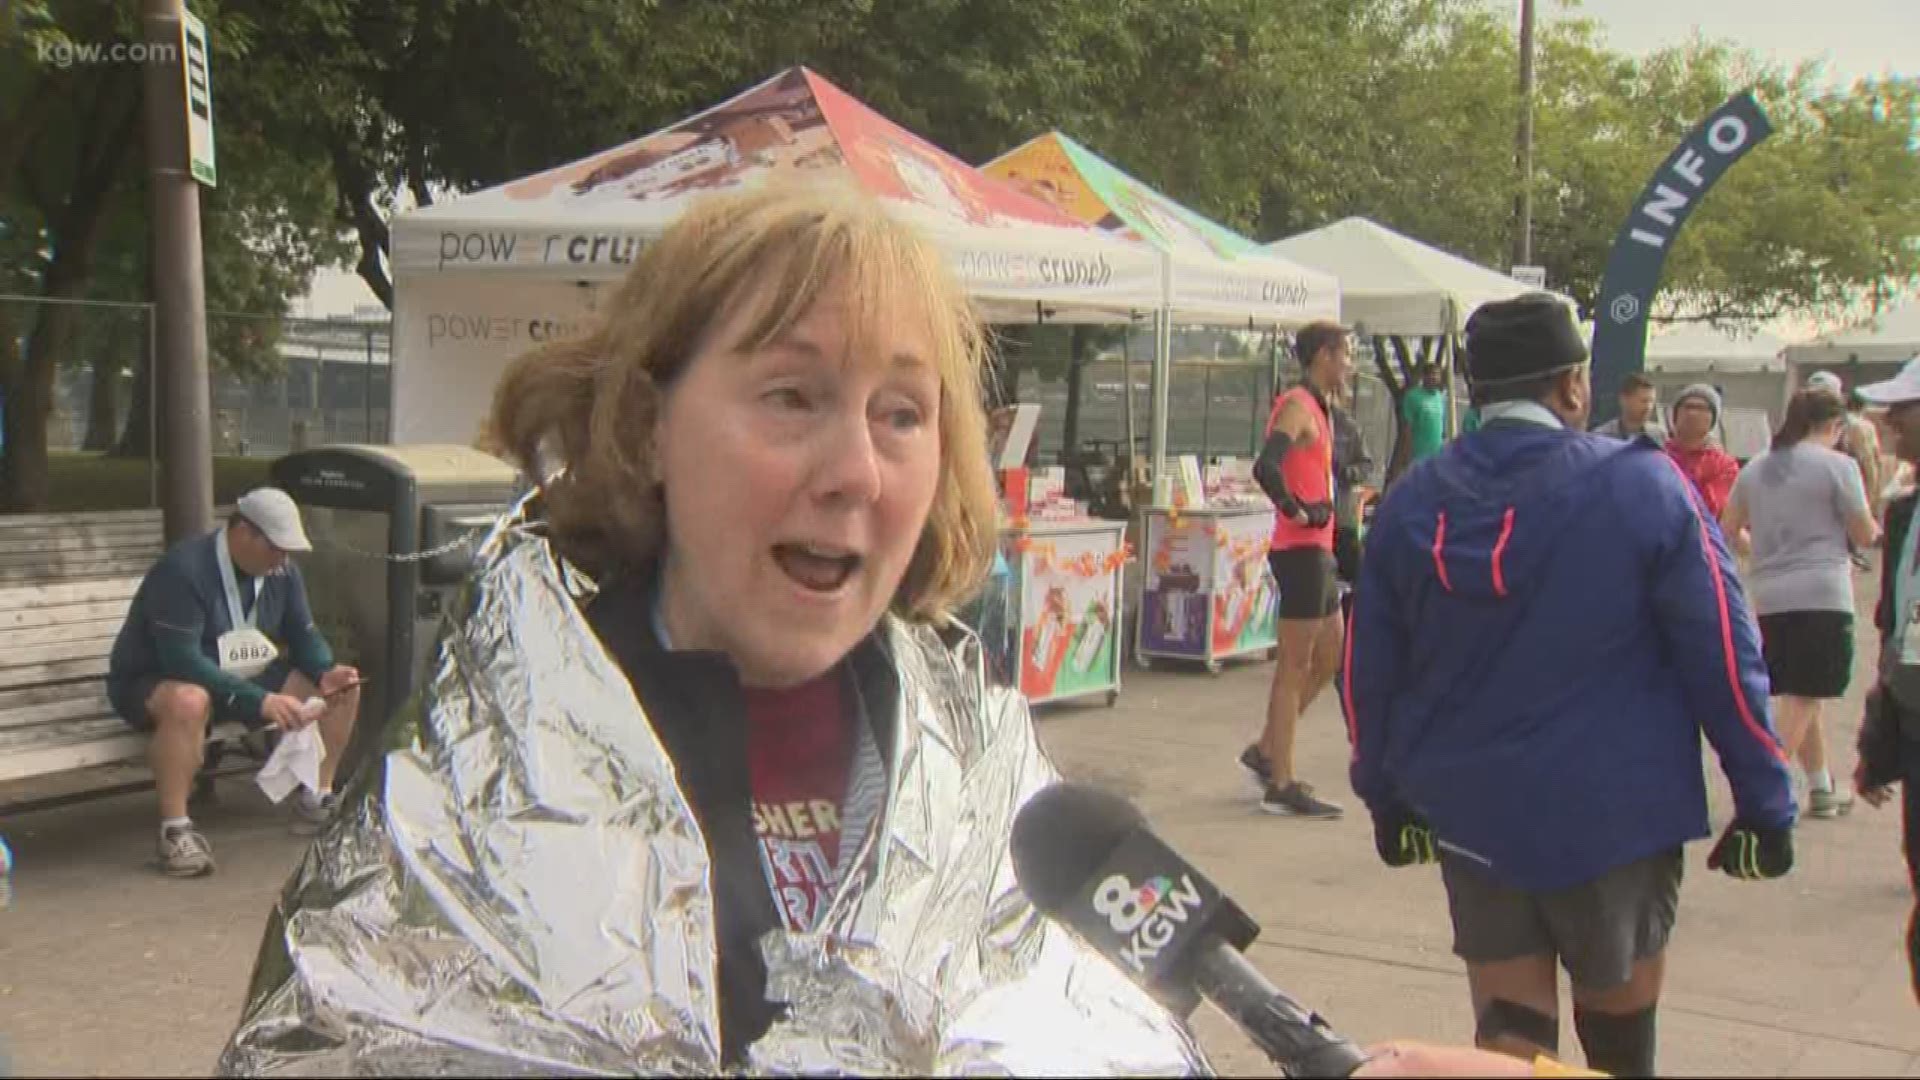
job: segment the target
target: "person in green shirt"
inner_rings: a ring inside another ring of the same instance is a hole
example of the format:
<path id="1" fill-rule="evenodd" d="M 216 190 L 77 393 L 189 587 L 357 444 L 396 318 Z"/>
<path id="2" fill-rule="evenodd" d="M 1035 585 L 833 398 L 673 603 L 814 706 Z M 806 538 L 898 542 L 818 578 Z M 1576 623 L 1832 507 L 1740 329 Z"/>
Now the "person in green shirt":
<path id="1" fill-rule="evenodd" d="M 1438 364 L 1427 364 L 1422 367 L 1419 383 L 1407 391 L 1402 403 L 1402 416 L 1409 428 L 1411 453 L 1408 461 L 1410 465 L 1439 452 L 1444 445 L 1447 407 L 1448 402 L 1444 374 Z"/>

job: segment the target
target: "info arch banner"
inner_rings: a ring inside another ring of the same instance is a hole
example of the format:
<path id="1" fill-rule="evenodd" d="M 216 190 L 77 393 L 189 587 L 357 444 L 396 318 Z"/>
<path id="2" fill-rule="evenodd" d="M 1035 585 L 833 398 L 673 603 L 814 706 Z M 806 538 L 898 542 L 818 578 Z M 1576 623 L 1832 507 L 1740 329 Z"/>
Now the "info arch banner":
<path id="1" fill-rule="evenodd" d="M 1751 89 L 1732 97 L 1703 120 L 1658 168 L 1628 214 L 1613 245 L 1593 315 L 1592 370 L 1593 421 L 1602 422 L 1614 418 L 1620 384 L 1628 374 L 1644 370 L 1650 309 L 1670 250 L 1695 207 L 1719 179 L 1774 130 Z"/>

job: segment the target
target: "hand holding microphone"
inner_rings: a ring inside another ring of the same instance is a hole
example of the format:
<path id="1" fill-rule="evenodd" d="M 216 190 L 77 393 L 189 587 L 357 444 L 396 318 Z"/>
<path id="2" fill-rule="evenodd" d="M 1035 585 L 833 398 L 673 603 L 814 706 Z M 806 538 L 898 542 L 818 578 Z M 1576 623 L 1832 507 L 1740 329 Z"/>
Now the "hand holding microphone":
<path id="1" fill-rule="evenodd" d="M 1061 924 L 1176 1013 L 1186 1016 L 1202 997 L 1225 1013 L 1289 1076 L 1346 1078 L 1364 1063 L 1367 1056 L 1319 1017 L 1274 986 L 1240 954 L 1259 929 L 1236 905 L 1153 834 L 1138 811 L 1123 798 L 1089 787 L 1059 782 L 1039 792 L 1020 810 L 1013 827 L 1012 855 L 1018 883 L 1038 910 Z"/>

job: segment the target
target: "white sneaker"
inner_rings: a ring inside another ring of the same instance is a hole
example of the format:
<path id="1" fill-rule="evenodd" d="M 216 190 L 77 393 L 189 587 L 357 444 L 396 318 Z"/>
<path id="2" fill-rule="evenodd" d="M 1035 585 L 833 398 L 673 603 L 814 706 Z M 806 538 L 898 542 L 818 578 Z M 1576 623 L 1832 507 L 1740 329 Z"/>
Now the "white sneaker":
<path id="1" fill-rule="evenodd" d="M 204 837 L 192 824 L 163 829 L 158 842 L 158 850 L 161 872 L 169 876 L 186 878 L 211 874 L 216 868 L 210 845 Z"/>
<path id="2" fill-rule="evenodd" d="M 1812 789 L 1808 802 L 1808 813 L 1810 817 L 1826 819 L 1835 818 L 1845 815 L 1853 808 L 1853 797 L 1833 790 Z"/>

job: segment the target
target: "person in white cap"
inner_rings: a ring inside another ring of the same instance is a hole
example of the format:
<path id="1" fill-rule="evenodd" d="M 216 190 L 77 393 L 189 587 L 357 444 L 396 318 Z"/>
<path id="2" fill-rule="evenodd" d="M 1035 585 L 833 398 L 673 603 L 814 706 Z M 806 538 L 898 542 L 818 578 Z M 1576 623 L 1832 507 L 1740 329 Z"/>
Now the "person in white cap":
<path id="1" fill-rule="evenodd" d="M 1861 415 L 1863 402 L 1858 396 L 1848 394 L 1840 377 L 1830 371 L 1818 371 L 1807 378 L 1806 387 L 1827 390 L 1847 405 L 1847 418 L 1838 449 L 1854 460 L 1860 470 L 1872 514 L 1879 521 L 1884 513 L 1882 485 L 1881 450 L 1877 431 L 1873 423 Z"/>
<path id="2" fill-rule="evenodd" d="M 359 672 L 337 662 L 313 620 L 302 577 L 287 554 L 312 550 L 293 500 L 277 488 L 259 488 L 240 497 L 226 526 L 174 546 L 146 573 L 111 652 L 107 688 L 112 708 L 134 729 L 151 736 L 149 758 L 155 777 L 161 821 L 158 849 L 162 873 L 190 878 L 213 872 L 211 847 L 189 818 L 187 803 L 211 724 L 227 720 L 291 731 L 317 723 L 327 753 L 320 769 L 320 792 L 302 790 L 295 800 L 292 825 L 299 834 L 315 834 L 331 815 L 333 770 L 345 750 L 357 715 Z"/>

